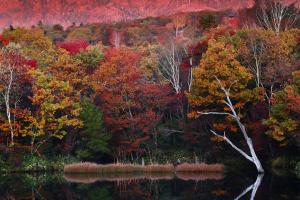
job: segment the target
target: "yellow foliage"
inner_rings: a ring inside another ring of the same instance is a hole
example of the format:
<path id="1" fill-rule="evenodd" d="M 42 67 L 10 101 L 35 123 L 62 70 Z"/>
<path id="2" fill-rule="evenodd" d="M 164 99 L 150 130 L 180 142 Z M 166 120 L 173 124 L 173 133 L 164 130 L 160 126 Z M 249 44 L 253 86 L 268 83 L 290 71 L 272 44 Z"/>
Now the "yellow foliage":
<path id="1" fill-rule="evenodd" d="M 32 103 L 34 107 L 34 111 L 28 111 L 28 114 L 24 118 L 24 120 L 27 125 L 23 127 L 22 133 L 23 137 L 28 135 L 32 137 L 43 137 L 47 136 L 54 137 L 61 139 L 67 134 L 67 130 L 71 128 L 76 129 L 82 127 L 82 122 L 79 118 L 80 110 L 81 110 L 80 105 L 76 98 L 72 99 L 73 89 L 68 82 L 57 80 L 57 78 L 40 70 L 34 70 L 30 73 L 35 77 L 35 81 L 33 85 L 33 95 L 31 98 Z"/>
<path id="2" fill-rule="evenodd" d="M 254 91 L 248 88 L 248 83 L 252 78 L 252 76 L 248 69 L 242 65 L 237 59 L 238 53 L 232 44 L 224 38 L 221 37 L 218 39 L 211 38 L 208 43 L 208 49 L 202 59 L 199 67 L 194 70 L 194 76 L 193 85 L 190 93 L 187 94 L 189 102 L 193 110 L 187 115 L 192 118 L 196 118 L 200 116 L 198 113 L 205 112 L 231 112 L 230 108 L 225 104 L 226 96 L 221 88 L 221 86 L 227 89 L 230 89 L 230 98 L 236 110 L 242 110 L 246 103 L 253 99 Z M 232 132 L 236 132 L 237 128 L 230 117 L 226 117 L 223 115 L 218 115 L 217 119 L 221 120 L 220 122 L 213 125 L 216 130 L 222 131 L 226 130 Z"/>

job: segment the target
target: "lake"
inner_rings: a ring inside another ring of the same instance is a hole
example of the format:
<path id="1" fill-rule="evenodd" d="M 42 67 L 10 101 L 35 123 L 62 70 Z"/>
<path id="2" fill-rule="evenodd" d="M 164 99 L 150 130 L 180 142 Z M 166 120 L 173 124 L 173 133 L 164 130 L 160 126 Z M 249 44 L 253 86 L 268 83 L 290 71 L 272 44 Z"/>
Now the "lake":
<path id="1" fill-rule="evenodd" d="M 17 174 L 13 175 L 0 176 L 0 199 L 37 199 L 76 200 L 82 199 L 101 200 L 140 200 L 144 199 L 165 200 L 190 200 L 194 199 L 209 200 L 239 200 L 237 199 L 249 200 L 253 199 L 258 200 L 273 200 L 300 199 L 300 191 L 299 193 L 300 180 L 293 176 L 284 174 L 277 175 L 272 174 L 256 177 L 256 176 L 237 174 L 179 174 L 175 175 L 171 174 L 158 175 L 160 174 L 142 175 L 104 176 L 82 175 L 44 174 Z"/>

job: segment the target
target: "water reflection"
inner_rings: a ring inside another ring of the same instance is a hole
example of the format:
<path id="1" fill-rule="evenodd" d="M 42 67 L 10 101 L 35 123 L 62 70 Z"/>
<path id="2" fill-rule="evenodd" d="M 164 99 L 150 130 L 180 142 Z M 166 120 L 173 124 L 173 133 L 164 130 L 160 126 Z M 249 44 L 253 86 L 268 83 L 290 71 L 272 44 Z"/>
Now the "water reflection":
<path id="1" fill-rule="evenodd" d="M 264 175 L 263 174 L 259 174 L 257 177 L 256 181 L 251 185 L 244 190 L 239 196 L 234 199 L 234 200 L 238 200 L 242 198 L 244 196 L 250 191 L 251 191 L 251 193 L 250 200 L 254 200 L 256 194 L 259 187 L 260 186 Z"/>
<path id="2" fill-rule="evenodd" d="M 111 182 L 119 182 L 123 181 L 124 182 L 129 181 L 127 182 L 134 181 L 144 181 L 142 180 L 150 181 L 169 180 L 178 179 L 186 181 L 195 181 L 216 180 L 220 180 L 224 178 L 224 175 L 221 173 L 179 173 L 175 174 L 171 173 L 166 173 L 162 174 L 158 173 L 154 173 L 150 174 L 132 174 L 110 175 L 103 175 L 105 176 L 100 175 L 86 174 L 85 175 L 81 174 L 65 174 L 64 177 L 68 182 L 79 183 L 94 183 L 99 181 L 106 182 L 104 181 Z"/>
<path id="3" fill-rule="evenodd" d="M 228 175 L 216 174 L 152 174 L 145 174 L 110 176 L 76 175 L 62 175 L 54 174 L 48 175 L 26 174 L 16 175 L 4 176 L 0 177 L 0 200 L 9 199 L 42 199 L 71 200 L 92 199 L 111 200 L 115 199 L 120 200 L 167 200 L 171 199 L 190 200 L 194 199 L 209 200 L 271 200 L 298 199 L 299 195 L 298 188 L 300 181 L 293 177 L 280 177 L 273 175 L 248 176 L 227 174 Z"/>

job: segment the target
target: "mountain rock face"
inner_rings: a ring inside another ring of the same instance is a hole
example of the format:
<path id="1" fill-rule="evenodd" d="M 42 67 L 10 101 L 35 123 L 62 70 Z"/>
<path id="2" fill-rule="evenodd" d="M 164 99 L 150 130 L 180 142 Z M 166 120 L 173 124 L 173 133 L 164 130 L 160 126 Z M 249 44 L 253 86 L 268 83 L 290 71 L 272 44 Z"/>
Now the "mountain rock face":
<path id="1" fill-rule="evenodd" d="M 187 12 L 207 10 L 217 10 L 215 11 L 230 9 L 237 10 L 243 8 L 251 7 L 253 4 L 253 0 L 1 0 L 0 9 L 0 29 L 10 25 L 26 27 L 37 24 L 40 20 L 45 24 L 56 24 L 58 23 L 67 26 L 75 22 L 77 23 L 110 22 L 135 19 L 150 16 L 170 15 L 179 12 Z"/>
<path id="2" fill-rule="evenodd" d="M 230 9 L 237 10 L 250 7 L 254 5 L 254 0 L 0 0 L 0 29 L 10 25 L 26 27 L 37 24 L 40 20 L 45 24 L 60 24 L 67 26 L 74 22 L 78 24 L 81 23 L 106 22 L 110 22 L 142 18 L 149 16 L 171 15 L 180 12 L 188 12 L 208 10 L 217 11 Z"/>

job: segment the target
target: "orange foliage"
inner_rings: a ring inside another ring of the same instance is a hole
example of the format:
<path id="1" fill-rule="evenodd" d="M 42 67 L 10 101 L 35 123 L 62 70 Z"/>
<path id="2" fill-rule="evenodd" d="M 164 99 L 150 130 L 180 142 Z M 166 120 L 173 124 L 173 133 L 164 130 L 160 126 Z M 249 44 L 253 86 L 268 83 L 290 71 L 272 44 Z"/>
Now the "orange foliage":
<path id="1" fill-rule="evenodd" d="M 132 142 L 131 149 L 136 149 L 136 141 L 145 134 L 151 133 L 161 118 L 163 110 L 168 102 L 167 95 L 171 92 L 168 87 L 148 82 L 145 77 L 143 72 L 138 67 L 140 59 L 138 54 L 127 49 L 112 49 L 106 53 L 104 61 L 92 77 L 92 84 L 96 94 L 95 99 L 96 103 L 103 112 L 105 124 L 109 130 L 109 131 L 113 133 L 117 143 L 124 140 Z M 128 151 L 128 146 L 125 150 Z"/>

